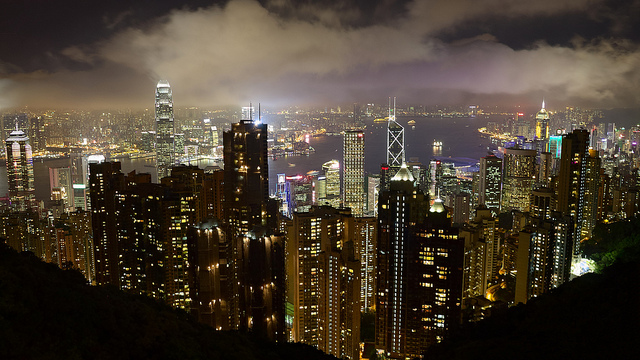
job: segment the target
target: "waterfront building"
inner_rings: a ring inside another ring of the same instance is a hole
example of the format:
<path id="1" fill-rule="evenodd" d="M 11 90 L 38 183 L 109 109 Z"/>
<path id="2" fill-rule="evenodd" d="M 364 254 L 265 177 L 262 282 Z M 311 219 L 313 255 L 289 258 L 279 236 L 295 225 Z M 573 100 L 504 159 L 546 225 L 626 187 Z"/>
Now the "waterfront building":
<path id="1" fill-rule="evenodd" d="M 365 195 L 364 178 L 365 180 L 364 165 L 364 145 L 365 139 L 363 130 L 349 130 L 344 132 L 343 160 L 344 161 L 343 176 L 343 192 L 344 206 L 352 209 L 352 214 L 357 217 L 364 215 Z"/>
<path id="2" fill-rule="evenodd" d="M 168 176 L 171 168 L 175 163 L 175 129 L 172 90 L 168 82 L 164 80 L 161 80 L 157 83 L 155 95 L 155 146 L 158 176 L 158 179 Z"/>
<path id="3" fill-rule="evenodd" d="M 9 197 L 13 208 L 18 211 L 24 211 L 33 209 L 37 209 L 37 203 L 35 199 L 35 194 L 33 164 L 32 149 L 28 138 L 23 131 L 18 129 L 18 126 L 16 122 L 16 130 L 12 131 L 9 136 L 5 141 L 7 158 L 6 160 Z"/>

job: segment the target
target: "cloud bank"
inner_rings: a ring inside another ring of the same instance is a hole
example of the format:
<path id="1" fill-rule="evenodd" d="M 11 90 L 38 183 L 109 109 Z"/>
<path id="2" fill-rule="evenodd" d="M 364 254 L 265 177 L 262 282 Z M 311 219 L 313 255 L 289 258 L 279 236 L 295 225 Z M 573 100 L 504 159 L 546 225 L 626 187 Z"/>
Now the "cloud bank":
<path id="1" fill-rule="evenodd" d="M 177 10 L 143 27 L 126 29 L 107 39 L 87 47 L 71 46 L 60 54 L 84 66 L 82 70 L 68 69 L 51 73 L 39 72 L 6 76 L 0 82 L 0 106 L 29 104 L 33 106 L 118 107 L 149 107 L 153 101 L 154 84 L 159 79 L 167 79 L 172 84 L 176 105 L 201 105 L 244 104 L 250 101 L 278 105 L 286 105 L 380 100 L 390 95 L 400 95 L 403 101 L 423 103 L 529 98 L 536 103 L 541 96 L 559 103 L 573 102 L 585 106 L 640 106 L 640 52 L 637 44 L 623 39 L 601 39 L 586 43 L 576 40 L 571 47 L 551 46 L 541 40 L 526 49 L 516 50 L 498 42 L 490 33 L 446 44 L 435 35 L 462 25 L 466 21 L 485 16 L 544 16 L 568 12 L 581 11 L 599 1 L 589 0 L 523 2 L 515 0 L 412 1 L 405 4 L 404 16 L 358 26 L 349 26 L 348 22 L 360 16 L 357 8 L 325 9 L 312 19 L 313 5 L 294 8 L 285 16 L 280 10 L 287 7 L 287 1 L 281 0 L 263 6 L 252 0 L 232 0 L 223 7 L 215 6 L 193 10 Z"/>

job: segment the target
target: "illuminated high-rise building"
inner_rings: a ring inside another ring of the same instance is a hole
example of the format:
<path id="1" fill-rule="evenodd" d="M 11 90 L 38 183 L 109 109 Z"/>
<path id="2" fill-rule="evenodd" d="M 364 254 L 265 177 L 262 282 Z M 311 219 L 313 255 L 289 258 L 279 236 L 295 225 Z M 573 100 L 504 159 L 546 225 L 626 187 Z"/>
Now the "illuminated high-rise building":
<path id="1" fill-rule="evenodd" d="M 175 164 L 175 146 L 174 139 L 175 133 L 173 103 L 172 90 L 168 82 L 164 80 L 161 80 L 157 83 L 155 95 L 155 129 L 156 137 L 155 146 L 158 176 L 158 180 L 169 175 L 169 169 Z"/>
<path id="2" fill-rule="evenodd" d="M 364 168 L 364 134 L 362 130 L 350 130 L 344 132 L 343 161 L 343 190 L 344 206 L 351 208 L 354 216 L 359 217 L 364 215 L 365 190 L 364 181 L 365 177 Z"/>
<path id="3" fill-rule="evenodd" d="M 354 219 L 355 233 L 356 256 L 360 261 L 360 282 L 361 286 L 360 297 L 361 311 L 365 312 L 373 309 L 375 304 L 375 281 L 377 274 L 377 269 L 375 265 L 377 229 L 377 217 L 362 217 Z"/>
<path id="4" fill-rule="evenodd" d="M 324 196 L 322 199 L 318 199 L 321 204 L 327 204 L 334 207 L 339 207 L 340 203 L 340 165 L 338 160 L 332 160 L 323 164 L 322 168 L 324 173 L 325 178 L 324 189 Z"/>
<path id="5" fill-rule="evenodd" d="M 584 193 L 583 216 L 583 220 L 581 226 L 581 232 L 580 239 L 586 239 L 591 237 L 593 229 L 595 228 L 598 210 L 600 181 L 600 171 L 601 161 L 596 150 L 589 149 L 585 165 L 585 186 Z"/>
<path id="6" fill-rule="evenodd" d="M 584 219 L 584 209 L 587 160 L 589 156 L 588 148 L 589 140 L 589 132 L 582 129 L 577 129 L 571 133 L 563 136 L 562 143 L 562 150 L 558 180 L 557 197 L 557 210 L 563 214 L 571 217 L 573 221 L 574 231 L 574 247 L 573 251 L 574 261 L 576 261 L 580 254 L 579 246 L 581 238 L 582 227 Z"/>
<path id="7" fill-rule="evenodd" d="M 499 214 L 502 194 L 502 161 L 503 160 L 493 155 L 480 158 L 479 183 L 479 204 L 483 205 Z"/>
<path id="8" fill-rule="evenodd" d="M 428 203 L 424 195 L 415 187 L 413 176 L 405 164 L 392 178 L 389 185 L 389 189 L 381 192 L 378 204 L 377 262 L 378 272 L 376 291 L 376 348 L 382 350 L 393 357 L 409 357 L 413 355 L 419 356 L 422 351 L 409 352 L 407 342 L 411 341 L 409 337 L 410 332 L 408 328 L 408 305 L 407 298 L 410 291 L 415 291 L 416 283 L 412 288 L 408 282 L 410 255 L 418 250 L 414 248 L 409 248 L 410 243 L 411 225 L 417 223 L 423 219 L 427 210 Z"/>
<path id="9" fill-rule="evenodd" d="M 360 261 L 356 260 L 356 251 L 354 241 L 354 220 L 349 209 L 337 209 L 326 206 L 318 206 L 305 213 L 295 213 L 288 232 L 287 249 L 288 302 L 293 305 L 292 340 L 314 346 L 326 353 L 345 359 L 359 359 L 360 307 Z"/>
<path id="10" fill-rule="evenodd" d="M 63 168 L 49 168 L 50 190 L 51 188 L 52 193 L 54 188 L 58 188 L 60 193 L 61 198 L 64 202 L 65 209 L 70 210 L 74 208 L 74 193 L 72 185 L 73 184 L 70 167 Z"/>
<path id="11" fill-rule="evenodd" d="M 530 196 L 535 179 L 536 173 L 536 150 L 532 150 L 508 148 L 504 157 L 503 186 L 502 204 L 501 209 L 503 211 L 517 210 L 523 212 L 528 212 L 530 203 Z"/>
<path id="12" fill-rule="evenodd" d="M 32 151 L 29 139 L 22 130 L 19 130 L 16 122 L 16 130 L 12 131 L 6 141 L 6 151 L 7 157 L 6 161 L 9 196 L 13 207 L 19 211 L 23 211 L 36 208 Z"/>
<path id="13" fill-rule="evenodd" d="M 396 122 L 395 105 L 395 97 L 394 99 L 393 109 L 391 108 L 391 104 L 389 104 L 389 112 L 387 134 L 387 164 L 391 167 L 396 167 L 398 170 L 405 160 L 404 137 L 404 128 Z"/>
<path id="14" fill-rule="evenodd" d="M 96 285 L 110 284 L 120 287 L 120 274 L 118 241 L 117 237 L 118 227 L 118 200 L 125 186 L 124 177 L 120 170 L 122 165 L 118 162 L 106 162 L 90 165 L 90 179 L 89 177 L 91 206 L 93 237 L 95 259 Z"/>
<path id="15" fill-rule="evenodd" d="M 541 110 L 537 113 L 536 118 L 536 131 L 535 138 L 538 140 L 547 140 L 549 137 L 549 123 L 550 119 L 549 112 L 545 108 L 545 103 L 543 100 Z"/>

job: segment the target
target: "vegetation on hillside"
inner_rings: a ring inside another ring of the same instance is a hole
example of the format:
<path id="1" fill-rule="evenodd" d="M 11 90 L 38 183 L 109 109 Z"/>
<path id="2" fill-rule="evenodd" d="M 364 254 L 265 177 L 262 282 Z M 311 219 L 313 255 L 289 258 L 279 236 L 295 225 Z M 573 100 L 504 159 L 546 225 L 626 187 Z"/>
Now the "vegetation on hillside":
<path id="1" fill-rule="evenodd" d="M 74 270 L 60 270 L 56 265 L 43 263 L 31 253 L 18 253 L 0 241 L 0 359 L 240 359 L 333 359 L 314 348 L 299 344 L 276 344 L 254 338 L 249 335 L 233 332 L 221 332 L 196 322 L 185 312 L 175 310 L 148 297 L 127 294 L 112 287 L 96 287 L 87 285 L 81 274 Z"/>

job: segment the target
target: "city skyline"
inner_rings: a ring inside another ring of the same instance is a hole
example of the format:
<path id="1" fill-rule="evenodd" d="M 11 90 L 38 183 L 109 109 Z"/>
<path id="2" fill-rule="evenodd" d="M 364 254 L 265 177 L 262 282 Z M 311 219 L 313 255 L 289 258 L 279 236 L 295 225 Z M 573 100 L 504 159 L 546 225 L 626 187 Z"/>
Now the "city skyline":
<path id="1" fill-rule="evenodd" d="M 518 1 L 419 1 L 328 1 L 322 9 L 308 1 L 192 0 L 176 4 L 160 1 L 150 5 L 116 1 L 80 9 L 70 0 L 54 5 L 36 1 L 32 7 L 14 3 L 5 8 L 8 21 L 0 27 L 0 109 L 23 106 L 149 107 L 153 97 L 147 88 L 160 79 L 167 79 L 181 95 L 175 99 L 177 106 L 197 106 L 243 104 L 258 100 L 278 106 L 346 101 L 351 102 L 382 101 L 392 94 L 410 103 L 528 103 L 544 98 L 585 107 L 631 107 L 640 105 L 638 88 L 640 53 L 638 46 L 637 2 L 620 3 L 610 0 L 537 1 L 526 5 Z M 65 11 L 71 5 L 76 12 Z"/>

